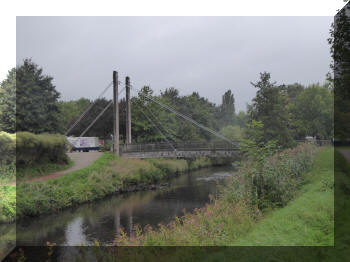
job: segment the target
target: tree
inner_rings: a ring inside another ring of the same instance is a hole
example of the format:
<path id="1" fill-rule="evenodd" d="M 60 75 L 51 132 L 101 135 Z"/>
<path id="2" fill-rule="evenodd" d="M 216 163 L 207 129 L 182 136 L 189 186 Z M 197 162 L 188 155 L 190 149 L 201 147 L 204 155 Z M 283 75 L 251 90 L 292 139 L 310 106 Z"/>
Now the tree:
<path id="1" fill-rule="evenodd" d="M 157 121 L 152 114 L 156 114 L 159 119 L 159 115 L 165 110 L 160 110 L 158 105 L 151 101 L 145 97 L 152 97 L 154 91 L 148 86 L 144 86 L 138 94 L 138 97 L 133 97 L 131 100 L 132 130 L 132 135 L 135 140 L 140 143 L 147 142 L 160 142 L 165 140 L 164 136 L 160 133 L 159 129 L 161 128 Z"/>
<path id="2" fill-rule="evenodd" d="M 331 91 L 325 86 L 321 86 L 317 84 L 307 87 L 296 99 L 295 105 L 290 109 L 293 113 L 294 117 L 294 121 L 296 122 L 297 132 L 303 136 L 301 137 L 310 136 L 315 136 L 322 139 L 331 139 L 333 136 L 333 95 Z"/>
<path id="3" fill-rule="evenodd" d="M 179 92 L 176 88 L 172 87 L 168 88 L 165 88 L 167 89 L 163 92 L 161 92 L 161 96 L 162 98 L 166 98 L 172 105 L 178 105 L 180 97 L 179 96 Z"/>
<path id="4" fill-rule="evenodd" d="M 334 86 L 334 112 L 335 117 L 334 121 L 335 131 L 335 138 L 345 140 L 349 138 L 350 130 L 350 88 L 349 90 L 350 82 L 350 3 L 347 3 L 342 10 L 339 11 L 335 17 L 335 22 L 331 27 L 329 40 L 331 54 L 334 62 L 331 66 L 334 72 L 334 79 L 330 79 Z"/>
<path id="5" fill-rule="evenodd" d="M 0 84 L 0 131 L 4 131 L 10 133 L 14 133 L 16 126 L 16 72 L 15 67 L 8 72 L 7 78 Z"/>
<path id="6" fill-rule="evenodd" d="M 261 121 L 263 127 L 264 139 L 267 141 L 272 140 L 276 140 L 279 145 L 283 147 L 287 147 L 291 146 L 293 142 L 290 130 L 289 129 L 289 115 L 286 109 L 287 102 L 287 98 L 283 91 L 284 87 L 275 86 L 275 83 L 270 82 L 270 73 L 265 72 L 260 74 L 260 80 L 256 83 L 251 83 L 254 87 L 258 89 L 256 96 L 253 100 L 253 103 L 249 111 L 251 120 Z"/>
<path id="7" fill-rule="evenodd" d="M 286 94 L 287 94 L 288 99 L 288 103 L 292 103 L 295 102 L 298 95 L 302 93 L 304 89 L 304 86 L 300 85 L 302 84 L 295 83 L 290 85 L 284 86 L 283 85 L 283 90 L 284 88 Z"/>
<path id="8" fill-rule="evenodd" d="M 168 88 L 158 96 L 155 96 L 152 89 L 148 86 L 144 86 L 136 97 L 131 97 L 132 140 L 139 143 L 175 141 L 175 142 L 186 141 L 208 141 L 216 138 L 206 131 L 199 128 L 178 116 L 176 114 L 165 109 L 146 97 L 152 97 L 162 103 L 167 105 L 184 114 L 205 126 L 217 130 L 217 119 L 214 113 L 219 110 L 215 105 L 195 92 L 190 95 L 184 96 L 180 96 L 178 90 L 174 88 Z M 81 113 L 93 102 L 84 98 L 74 101 L 60 101 L 59 106 L 61 114 L 61 119 L 67 129 L 78 119 Z M 101 138 L 108 138 L 113 131 L 113 111 L 111 106 L 85 135 L 90 136 L 97 136 Z M 102 99 L 95 101 L 97 103 L 91 110 L 82 120 L 70 133 L 70 135 L 79 136 L 103 109 L 110 101 Z M 119 114 L 120 140 L 125 138 L 126 103 L 123 97 L 119 103 Z"/>
<path id="9" fill-rule="evenodd" d="M 221 126 L 231 125 L 234 123 L 235 117 L 235 101 L 233 93 L 232 94 L 231 90 L 227 90 L 222 97 L 222 103 L 220 107 L 219 108 L 219 121 L 221 122 Z"/>
<path id="10" fill-rule="evenodd" d="M 58 103 L 60 114 L 60 121 L 62 126 L 64 127 L 64 131 L 66 131 L 79 117 L 91 103 L 92 102 L 88 99 L 85 98 L 81 98 L 77 100 L 65 101 L 59 101 Z"/>
<path id="11" fill-rule="evenodd" d="M 29 59 L 25 59 L 23 65 L 16 67 L 16 131 L 27 131 L 35 133 L 49 132 L 50 133 L 56 133 L 60 132 L 61 128 L 59 120 L 59 116 L 58 99 L 61 95 L 56 91 L 55 87 L 52 83 L 53 78 L 43 74 L 43 70 Z"/>
<path id="12" fill-rule="evenodd" d="M 107 110 L 101 116 L 88 130 L 83 136 L 91 136 L 98 137 L 106 139 L 109 139 L 111 134 L 113 134 L 113 106 L 109 106 Z M 80 136 L 106 107 L 111 101 L 104 98 L 101 98 L 94 101 L 95 104 L 76 126 L 76 127 L 72 129 L 69 135 L 76 136 Z M 76 104 L 85 104 L 86 100 L 79 99 Z M 81 113 L 77 114 L 76 113 L 77 117 L 70 122 L 73 123 L 80 117 Z M 83 110 L 82 106 L 83 112 L 87 106 Z"/>
<path id="13" fill-rule="evenodd" d="M 236 115 L 235 120 L 236 118 L 236 124 L 240 126 L 243 130 L 246 126 L 248 121 L 249 121 L 249 117 L 248 114 L 243 111 L 241 111 Z"/>
<path id="14" fill-rule="evenodd" d="M 243 137 L 243 132 L 240 126 L 236 125 L 232 126 L 233 125 L 228 125 L 224 127 L 220 130 L 220 132 L 221 134 L 227 138 L 228 138 L 233 141 L 241 141 Z"/>
<path id="15" fill-rule="evenodd" d="M 170 141 L 207 141 L 213 138 L 208 132 L 197 127 L 163 108 L 156 103 L 151 101 L 144 96 L 150 96 L 164 104 L 169 106 L 193 119 L 198 122 L 212 129 L 215 122 L 214 113 L 216 109 L 215 105 L 195 92 L 187 96 L 179 96 L 179 92 L 174 88 L 167 89 L 158 96 L 153 96 L 153 91 L 148 87 L 144 87 L 139 94 L 139 96 L 132 99 L 132 133 L 138 142 L 157 142 L 169 140 Z"/>

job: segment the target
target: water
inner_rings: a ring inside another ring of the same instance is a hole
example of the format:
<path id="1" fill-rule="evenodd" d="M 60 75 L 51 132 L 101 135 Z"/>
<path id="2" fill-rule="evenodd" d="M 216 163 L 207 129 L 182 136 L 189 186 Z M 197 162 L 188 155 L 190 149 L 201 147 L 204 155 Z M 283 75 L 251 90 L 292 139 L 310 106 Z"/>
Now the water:
<path id="1" fill-rule="evenodd" d="M 136 224 L 142 227 L 149 225 L 154 228 L 158 227 L 159 223 L 166 224 L 173 220 L 175 216 L 182 216 L 185 212 L 191 212 L 196 208 L 202 207 L 209 202 L 209 195 L 215 196 L 218 185 L 224 183 L 224 178 L 233 174 L 233 167 L 214 167 L 212 168 L 207 168 L 183 174 L 168 181 L 168 185 L 156 190 L 143 191 L 111 196 L 97 201 L 79 206 L 80 207 L 70 208 L 56 214 L 42 216 L 35 218 L 22 220 L 17 222 L 17 246 L 45 246 L 47 242 L 55 243 L 59 246 L 91 245 L 97 240 L 103 245 L 111 245 L 122 228 L 128 235 Z"/>

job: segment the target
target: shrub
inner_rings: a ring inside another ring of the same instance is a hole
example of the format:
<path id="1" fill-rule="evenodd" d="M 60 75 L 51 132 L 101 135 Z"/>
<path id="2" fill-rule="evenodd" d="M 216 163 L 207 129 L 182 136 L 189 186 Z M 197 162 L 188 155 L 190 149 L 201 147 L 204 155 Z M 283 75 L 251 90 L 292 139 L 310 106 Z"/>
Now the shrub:
<path id="1" fill-rule="evenodd" d="M 201 157 L 203 158 L 200 158 L 189 160 L 188 161 L 189 170 L 195 170 L 201 168 L 210 166 L 214 164 L 211 159 L 205 157 Z"/>
<path id="2" fill-rule="evenodd" d="M 104 145 L 101 147 L 100 148 L 101 151 L 104 152 L 110 152 L 111 150 L 112 144 L 111 140 L 105 140 Z"/>
<path id="3" fill-rule="evenodd" d="M 10 222 L 15 220 L 16 210 L 16 188 L 13 186 L 1 186 L 0 184 L 0 200 L 1 198 L 0 205 L 0 223 L 6 222 Z"/>
<path id="4" fill-rule="evenodd" d="M 11 134 L 4 132 L 0 132 L 0 165 L 6 165 L 10 164 L 15 160 L 16 140 L 16 136 L 15 134 Z"/>
<path id="5" fill-rule="evenodd" d="M 6 184 L 7 183 L 15 180 L 16 174 L 16 167 L 14 162 L 11 163 L 7 165 L 0 165 L 0 188 L 2 184 Z"/>
<path id="6" fill-rule="evenodd" d="M 17 167 L 28 166 L 32 166 L 39 163 L 48 162 L 64 164 L 62 163 L 68 163 L 68 157 L 66 153 L 68 143 L 65 137 L 61 135 L 55 134 L 40 134 L 38 135 L 27 132 L 17 132 L 16 147 L 16 163 Z"/>
<path id="7" fill-rule="evenodd" d="M 316 148 L 309 144 L 302 144 L 294 148 L 285 150 L 265 159 L 262 165 L 258 165 L 252 161 L 248 161 L 241 167 L 239 172 L 230 180 L 229 186 L 225 191 L 225 197 L 230 201 L 248 200 L 251 206 L 256 207 L 260 210 L 273 207 L 280 207 L 285 206 L 287 202 L 293 198 L 301 184 L 304 182 L 304 176 L 311 167 L 312 161 L 312 156 Z"/>
<path id="8" fill-rule="evenodd" d="M 147 159 L 146 161 L 150 162 L 155 166 L 161 170 L 168 174 L 172 174 L 182 172 L 187 170 L 188 168 L 188 166 L 186 160 L 182 159 L 168 159 L 158 158 L 156 159 Z"/>

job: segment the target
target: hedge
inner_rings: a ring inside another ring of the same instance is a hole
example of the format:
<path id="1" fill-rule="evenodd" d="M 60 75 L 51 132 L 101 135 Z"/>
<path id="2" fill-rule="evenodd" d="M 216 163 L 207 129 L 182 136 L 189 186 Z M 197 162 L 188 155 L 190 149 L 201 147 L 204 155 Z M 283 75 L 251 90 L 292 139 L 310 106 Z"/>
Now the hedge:
<path id="1" fill-rule="evenodd" d="M 11 134 L 4 132 L 0 132 L 0 165 L 8 165 L 12 163 L 15 159 L 16 141 L 16 136 L 15 134 Z"/>
<path id="2" fill-rule="evenodd" d="M 68 157 L 66 153 L 67 149 L 68 143 L 66 139 L 63 135 L 53 134 L 38 134 L 38 135 L 27 132 L 18 132 L 16 140 L 16 163 L 17 167 L 29 166 L 33 166 L 39 163 L 49 162 L 61 164 L 68 163 Z"/>

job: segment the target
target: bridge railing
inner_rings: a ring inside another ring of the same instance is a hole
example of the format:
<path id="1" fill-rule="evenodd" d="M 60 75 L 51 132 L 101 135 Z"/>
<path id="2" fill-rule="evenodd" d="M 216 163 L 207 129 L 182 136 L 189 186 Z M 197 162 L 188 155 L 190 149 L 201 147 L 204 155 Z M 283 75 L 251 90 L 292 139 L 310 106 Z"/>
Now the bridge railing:
<path id="1" fill-rule="evenodd" d="M 239 146 L 239 142 L 237 141 L 232 144 L 225 142 L 181 142 L 171 143 L 171 145 L 168 143 L 135 143 L 122 145 L 119 150 L 126 153 L 129 152 L 149 152 L 168 151 L 172 151 L 175 149 L 178 151 L 193 151 L 216 150 L 226 150 L 228 151 L 237 150 Z"/>

